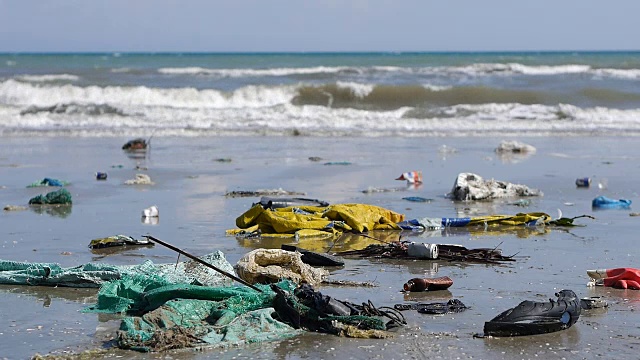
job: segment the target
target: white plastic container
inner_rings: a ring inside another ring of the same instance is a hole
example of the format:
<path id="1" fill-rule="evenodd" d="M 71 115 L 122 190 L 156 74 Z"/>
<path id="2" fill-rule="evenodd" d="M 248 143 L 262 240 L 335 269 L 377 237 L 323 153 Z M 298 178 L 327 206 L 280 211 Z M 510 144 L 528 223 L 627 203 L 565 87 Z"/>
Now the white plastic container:
<path id="1" fill-rule="evenodd" d="M 157 207 L 156 206 L 152 206 L 148 208 L 143 210 L 142 215 L 144 217 L 158 217 L 159 215 L 159 211 Z"/>
<path id="2" fill-rule="evenodd" d="M 413 242 L 408 245 L 407 252 L 409 256 L 418 258 L 423 259 L 438 259 L 438 245 L 434 244 L 418 243 Z"/>

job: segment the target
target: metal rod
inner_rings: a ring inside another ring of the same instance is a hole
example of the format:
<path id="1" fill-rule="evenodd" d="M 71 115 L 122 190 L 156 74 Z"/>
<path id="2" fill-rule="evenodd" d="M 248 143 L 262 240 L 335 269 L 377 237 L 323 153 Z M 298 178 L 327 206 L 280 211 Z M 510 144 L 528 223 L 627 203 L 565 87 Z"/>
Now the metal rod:
<path id="1" fill-rule="evenodd" d="M 262 290 L 247 282 L 239 278 L 238 277 L 218 268 L 213 265 L 206 262 L 178 248 L 154 237 L 149 235 L 142 235 L 149 240 L 157 243 L 188 257 L 193 260 L 222 274 L 234 280 L 255 290 L 262 293 Z"/>

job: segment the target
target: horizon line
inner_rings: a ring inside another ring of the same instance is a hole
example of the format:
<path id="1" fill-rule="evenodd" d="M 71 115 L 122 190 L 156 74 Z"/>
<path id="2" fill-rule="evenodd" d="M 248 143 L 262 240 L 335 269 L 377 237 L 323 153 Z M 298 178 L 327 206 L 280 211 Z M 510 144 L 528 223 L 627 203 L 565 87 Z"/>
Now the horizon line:
<path id="1" fill-rule="evenodd" d="M 128 54 L 151 55 L 151 54 L 162 55 L 187 54 L 192 55 L 256 55 L 260 54 L 265 55 L 292 54 L 306 55 L 321 54 L 352 54 L 356 55 L 361 54 L 499 54 L 511 54 L 536 53 L 540 54 L 551 53 L 631 53 L 640 52 L 640 48 L 635 50 L 457 50 L 435 51 L 420 51 L 416 50 L 408 51 L 324 51 L 0 51 L 0 55 L 81 55 Z"/>

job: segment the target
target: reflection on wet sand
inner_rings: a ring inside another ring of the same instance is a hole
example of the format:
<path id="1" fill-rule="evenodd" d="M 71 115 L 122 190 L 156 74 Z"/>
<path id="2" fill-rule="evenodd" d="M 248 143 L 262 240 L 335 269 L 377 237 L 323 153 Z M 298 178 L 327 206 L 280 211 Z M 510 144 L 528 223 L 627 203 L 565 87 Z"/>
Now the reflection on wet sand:
<path id="1" fill-rule="evenodd" d="M 18 294 L 31 296 L 43 301 L 43 307 L 49 307 L 53 300 L 58 299 L 82 303 L 95 303 L 98 289 L 94 288 L 79 288 L 61 287 L 12 285 L 0 285 L 0 292 Z"/>
<path id="2" fill-rule="evenodd" d="M 65 218 L 69 216 L 72 211 L 72 207 L 69 203 L 69 205 L 30 205 L 29 208 L 34 212 L 41 215 L 46 214 L 54 217 Z"/>

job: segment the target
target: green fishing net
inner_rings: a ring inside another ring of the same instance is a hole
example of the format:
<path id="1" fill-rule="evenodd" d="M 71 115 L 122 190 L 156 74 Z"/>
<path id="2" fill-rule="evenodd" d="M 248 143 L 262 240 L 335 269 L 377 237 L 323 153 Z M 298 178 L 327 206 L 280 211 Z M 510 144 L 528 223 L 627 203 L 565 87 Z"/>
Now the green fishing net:
<path id="1" fill-rule="evenodd" d="M 59 190 L 47 193 L 46 195 L 38 195 L 34 197 L 29 200 L 29 204 L 72 204 L 72 197 L 69 191 L 63 188 Z"/>

